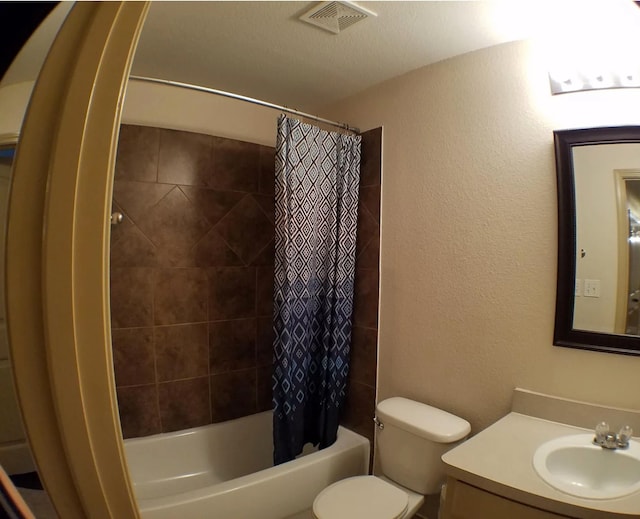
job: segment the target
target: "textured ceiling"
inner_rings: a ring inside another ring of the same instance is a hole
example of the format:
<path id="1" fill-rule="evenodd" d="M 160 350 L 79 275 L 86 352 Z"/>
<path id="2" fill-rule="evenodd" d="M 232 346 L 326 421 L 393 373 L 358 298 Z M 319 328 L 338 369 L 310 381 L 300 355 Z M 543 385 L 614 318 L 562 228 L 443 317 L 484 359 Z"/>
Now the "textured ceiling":
<path id="1" fill-rule="evenodd" d="M 388 2 L 358 2 L 379 15 L 356 24 L 336 35 L 301 22 L 297 18 L 317 2 L 157 2 L 152 5 L 141 37 L 133 67 L 133 74 L 157 77 L 208 86 L 299 108 L 317 107 L 351 95 L 372 85 L 428 64 L 481 48 L 529 36 L 530 25 L 505 20 L 504 12 L 514 10 L 506 5 L 510 2 L 482 1 L 439 1 L 417 2 L 392 1 Z M 520 17 L 524 21 L 526 12 L 535 2 L 517 0 L 520 5 Z"/>
<path id="2" fill-rule="evenodd" d="M 310 111 L 354 94 L 380 82 L 438 61 L 493 45 L 543 34 L 568 34 L 576 27 L 589 27 L 588 44 L 598 37 L 612 40 L 604 28 L 620 31 L 621 20 L 634 17 L 619 13 L 613 21 L 606 18 L 621 6 L 637 11 L 630 0 L 488 0 L 432 1 L 399 1 L 357 2 L 379 15 L 353 25 L 337 35 L 299 21 L 298 17 L 318 2 L 160 1 L 152 3 L 141 37 L 133 65 L 133 74 L 196 84 L 249 96 L 294 108 Z M 72 3 L 62 1 L 25 46 L 3 79 L 2 85 L 35 79 L 54 35 Z M 569 43 L 584 47 L 584 40 L 568 38 Z M 595 18 L 600 26 L 592 25 Z"/>

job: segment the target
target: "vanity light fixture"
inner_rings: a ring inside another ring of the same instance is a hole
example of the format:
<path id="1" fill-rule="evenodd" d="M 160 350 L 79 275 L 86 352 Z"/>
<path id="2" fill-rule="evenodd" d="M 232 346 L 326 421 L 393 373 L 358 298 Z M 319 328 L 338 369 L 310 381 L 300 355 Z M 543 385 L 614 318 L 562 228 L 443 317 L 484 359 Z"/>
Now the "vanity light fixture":
<path id="1" fill-rule="evenodd" d="M 621 74 L 620 77 L 620 81 L 623 86 L 632 87 L 640 87 L 640 73 L 635 73 L 628 71 Z"/>
<path id="2" fill-rule="evenodd" d="M 575 72 L 565 73 L 549 73 L 549 78 L 552 95 L 572 92 L 603 89 L 618 88 L 640 88 L 640 70 L 638 71 L 627 71 L 620 73 L 613 71 L 603 71 L 598 73 L 584 74 L 580 74 Z"/>
<path id="3" fill-rule="evenodd" d="M 640 88 L 640 62 L 637 51 L 640 44 L 640 2 L 632 2 L 628 0 L 585 0 L 579 4 L 571 4 L 571 10 L 562 13 L 566 18 L 564 23 L 560 22 L 550 28 L 541 38 L 547 55 L 550 86 L 552 95 L 572 92 L 624 88 Z"/>
<path id="4" fill-rule="evenodd" d="M 557 94 L 562 93 L 579 91 L 583 89 L 584 83 L 577 73 L 572 72 L 570 73 L 550 73 L 549 76 L 552 94 Z"/>

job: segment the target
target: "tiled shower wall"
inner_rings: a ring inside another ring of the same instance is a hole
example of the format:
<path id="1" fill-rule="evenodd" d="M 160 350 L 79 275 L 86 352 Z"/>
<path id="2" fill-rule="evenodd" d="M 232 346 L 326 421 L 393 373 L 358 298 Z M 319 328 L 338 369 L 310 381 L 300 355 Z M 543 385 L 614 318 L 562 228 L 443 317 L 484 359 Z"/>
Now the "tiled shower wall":
<path id="1" fill-rule="evenodd" d="M 123 435 L 129 437 L 178 430 L 242 416 L 270 408 L 271 320 L 272 316 L 274 148 L 206 135 L 147 127 L 122 125 L 120 137 L 114 187 L 114 210 L 124 213 L 123 223 L 113 228 L 111 251 L 111 304 L 115 374 Z"/>
<path id="2" fill-rule="evenodd" d="M 271 408 L 274 182 L 274 150 L 270 147 L 200 134 L 140 126 L 122 125 L 119 143 L 114 188 L 114 210 L 124 213 L 124 221 L 112 229 L 111 254 L 111 305 L 114 363 L 120 417 L 125 438 L 178 430 L 239 417 Z M 375 130 L 364 135 L 354 323 L 353 364 L 344 423 L 372 438 L 371 420 L 375 385 L 380 174 L 377 150 L 377 175 L 367 171 L 375 169 L 376 159 L 368 160 L 366 150 L 381 145 Z"/>
<path id="3" fill-rule="evenodd" d="M 380 221 L 382 127 L 362 133 L 361 163 L 356 254 L 356 271 L 355 280 L 353 326 L 347 398 L 345 404 L 342 424 L 374 441 L 373 417 L 375 412 L 377 356 L 379 283 Z"/>

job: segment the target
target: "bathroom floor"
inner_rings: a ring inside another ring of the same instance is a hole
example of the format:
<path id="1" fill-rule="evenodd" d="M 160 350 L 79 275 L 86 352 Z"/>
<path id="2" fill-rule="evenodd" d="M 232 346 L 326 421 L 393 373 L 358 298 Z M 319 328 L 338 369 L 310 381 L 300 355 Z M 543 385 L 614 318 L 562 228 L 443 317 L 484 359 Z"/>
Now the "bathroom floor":
<path id="1" fill-rule="evenodd" d="M 20 494 L 31 510 L 34 515 L 37 519 L 58 519 L 58 516 L 46 492 L 43 488 L 36 472 L 10 476 L 13 482 Z"/>
<path id="2" fill-rule="evenodd" d="M 44 490 L 39 490 L 19 488 L 17 489 L 37 519 L 59 519 L 52 504 L 51 503 L 47 494 Z"/>

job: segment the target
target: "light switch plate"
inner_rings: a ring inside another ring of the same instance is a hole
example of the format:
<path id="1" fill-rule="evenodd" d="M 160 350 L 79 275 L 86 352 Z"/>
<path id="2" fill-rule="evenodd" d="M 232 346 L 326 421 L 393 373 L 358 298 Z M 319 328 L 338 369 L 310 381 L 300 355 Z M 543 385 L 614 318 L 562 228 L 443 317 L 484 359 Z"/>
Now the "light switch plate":
<path id="1" fill-rule="evenodd" d="M 600 297 L 600 279 L 584 279 L 584 297 Z"/>

